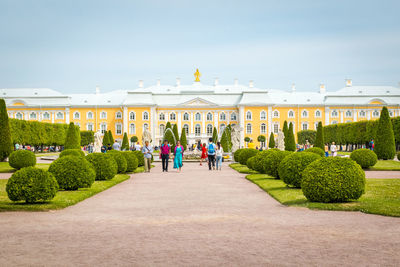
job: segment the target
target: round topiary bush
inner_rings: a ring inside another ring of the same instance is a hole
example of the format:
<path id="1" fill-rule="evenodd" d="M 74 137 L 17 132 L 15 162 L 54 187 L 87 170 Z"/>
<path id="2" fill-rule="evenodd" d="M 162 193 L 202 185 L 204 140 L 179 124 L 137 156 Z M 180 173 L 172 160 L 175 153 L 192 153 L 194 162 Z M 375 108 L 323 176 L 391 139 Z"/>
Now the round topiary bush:
<path id="1" fill-rule="evenodd" d="M 233 157 L 234 155 L 234 160 L 235 162 L 239 162 L 239 157 L 240 153 L 245 149 L 243 148 L 239 148 L 241 149 L 238 149 L 235 151 Z"/>
<path id="2" fill-rule="evenodd" d="M 356 150 L 355 150 L 351 153 L 350 158 L 356 162 L 363 168 L 368 168 L 375 165 L 377 163 L 378 159 L 376 154 L 372 151 L 368 149 L 358 149 Z"/>
<path id="3" fill-rule="evenodd" d="M 95 172 L 89 162 L 83 158 L 74 156 L 65 156 L 56 160 L 50 165 L 49 170 L 55 177 L 59 185 L 60 189 L 69 190 L 76 190 L 79 188 L 85 188 L 90 187 L 93 183 L 95 179 Z"/>
<path id="4" fill-rule="evenodd" d="M 124 156 L 123 156 L 121 151 L 113 150 L 111 150 L 106 153 L 113 156 L 118 166 L 118 173 L 125 173 L 127 168 L 127 161 Z"/>
<path id="5" fill-rule="evenodd" d="M 256 155 L 259 151 L 253 148 L 246 148 L 241 151 L 239 157 L 239 163 L 243 165 L 246 165 L 248 159 Z"/>
<path id="6" fill-rule="evenodd" d="M 95 180 L 109 180 L 111 179 L 117 174 L 118 170 L 118 166 L 113 156 L 107 153 L 108 154 L 102 153 L 91 153 L 85 157 L 90 164 L 92 165 L 94 170 L 95 170 L 96 176 Z"/>
<path id="7" fill-rule="evenodd" d="M 314 147 L 307 149 L 302 152 L 309 152 L 317 154 L 322 157 L 326 156 L 325 155 L 324 149 L 323 151 L 321 148 L 317 147 Z"/>
<path id="8" fill-rule="evenodd" d="M 143 166 L 144 166 L 144 156 L 142 152 L 140 151 L 134 151 L 131 153 L 135 153 L 133 154 L 137 157 L 138 161 L 138 167 Z"/>
<path id="9" fill-rule="evenodd" d="M 33 167 L 26 167 L 14 173 L 9 179 L 6 186 L 6 191 L 10 200 L 13 201 L 20 201 L 22 200 L 28 203 L 32 203 L 42 201 L 48 201 L 54 198 L 58 190 L 58 184 L 54 176 L 49 172 L 45 170 Z"/>
<path id="10" fill-rule="evenodd" d="M 322 158 L 318 154 L 309 152 L 304 152 L 300 153 L 296 152 L 298 153 L 293 153 L 284 158 L 279 165 L 278 170 L 279 177 L 288 185 L 300 188 L 301 186 L 302 174 L 305 168 L 312 162 Z"/>
<path id="11" fill-rule="evenodd" d="M 65 156 L 72 155 L 72 156 L 85 157 L 85 153 L 80 149 L 66 149 L 62 151 L 59 156 L 60 158 Z"/>
<path id="12" fill-rule="evenodd" d="M 303 176 L 301 186 L 303 193 L 308 200 L 315 202 L 341 202 L 358 199 L 365 191 L 365 185 L 366 183 L 365 174 L 361 167 L 354 161 L 349 158 L 333 157 L 325 157 L 309 164 L 303 172 Z"/>
<path id="13" fill-rule="evenodd" d="M 275 149 L 274 147 L 274 149 L 270 149 L 262 151 L 256 154 L 253 165 L 254 169 L 255 170 L 261 173 L 265 173 L 264 167 L 263 164 L 264 159 L 269 153 L 273 153 L 275 151 L 279 151 L 279 149 Z"/>
<path id="14" fill-rule="evenodd" d="M 127 162 L 127 165 L 126 172 L 133 172 L 137 169 L 138 165 L 138 160 L 136 156 L 130 151 L 125 151 L 121 153 L 125 158 Z"/>
<path id="15" fill-rule="evenodd" d="M 9 164 L 12 168 L 19 169 L 26 167 L 35 166 L 36 164 L 36 158 L 35 154 L 31 151 L 27 150 L 19 150 L 12 152 L 10 156 L 9 157 Z"/>
<path id="16" fill-rule="evenodd" d="M 250 169 L 255 170 L 255 168 L 256 156 L 252 156 L 254 157 L 249 158 L 246 163 L 247 167 Z"/>
<path id="17" fill-rule="evenodd" d="M 281 161 L 287 156 L 293 153 L 294 152 L 289 151 L 273 150 L 271 148 L 270 152 L 265 157 L 263 161 L 264 172 L 276 178 L 279 178 L 278 168 Z"/>

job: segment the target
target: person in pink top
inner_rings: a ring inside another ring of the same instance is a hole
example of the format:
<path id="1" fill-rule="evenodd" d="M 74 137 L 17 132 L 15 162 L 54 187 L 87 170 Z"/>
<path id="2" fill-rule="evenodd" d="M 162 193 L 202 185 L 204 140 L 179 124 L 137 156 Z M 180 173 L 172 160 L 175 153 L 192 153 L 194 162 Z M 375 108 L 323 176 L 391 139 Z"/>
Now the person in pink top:
<path id="1" fill-rule="evenodd" d="M 161 146 L 160 153 L 160 157 L 162 160 L 162 164 L 163 172 L 168 172 L 168 163 L 170 155 L 171 149 L 170 145 L 168 144 L 168 140 L 164 140 L 164 142 Z"/>

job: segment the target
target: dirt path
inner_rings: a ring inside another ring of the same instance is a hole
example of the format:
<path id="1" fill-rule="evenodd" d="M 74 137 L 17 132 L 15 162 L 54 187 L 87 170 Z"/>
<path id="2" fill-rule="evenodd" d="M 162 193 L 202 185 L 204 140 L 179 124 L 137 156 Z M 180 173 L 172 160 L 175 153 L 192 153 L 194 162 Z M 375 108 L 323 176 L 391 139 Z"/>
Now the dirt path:
<path id="1" fill-rule="evenodd" d="M 400 265 L 400 219 L 353 212 L 314 211 L 303 208 L 291 208 L 282 206 L 255 185 L 245 179 L 243 174 L 238 173 L 225 166 L 222 172 L 209 171 L 204 167 L 187 163 L 183 173 L 161 173 L 158 164 L 152 173 L 137 174 L 131 179 L 74 206 L 60 211 L 39 213 L 0 213 L 1 244 L 0 255 L 0 266 L 28 265 L 33 266 L 147 266 L 151 265 L 168 266 L 207 266 L 230 265 L 240 266 L 259 265 L 318 265 L 329 266 L 348 265 Z"/>
<path id="2" fill-rule="evenodd" d="M 400 177 L 400 171 L 379 171 L 367 170 L 366 172 L 365 170 L 366 178 L 370 178 L 387 179 L 392 179 L 396 178 L 399 179 Z"/>

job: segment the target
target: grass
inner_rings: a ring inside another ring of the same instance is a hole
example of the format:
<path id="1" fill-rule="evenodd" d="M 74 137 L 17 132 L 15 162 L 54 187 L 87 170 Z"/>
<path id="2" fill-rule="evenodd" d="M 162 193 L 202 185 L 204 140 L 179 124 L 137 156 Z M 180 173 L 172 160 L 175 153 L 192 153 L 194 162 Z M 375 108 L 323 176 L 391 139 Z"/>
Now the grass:
<path id="1" fill-rule="evenodd" d="M 0 173 L 9 173 L 14 172 L 17 170 L 10 166 L 8 162 L 0 162 Z M 48 169 L 50 165 L 50 163 L 38 163 L 37 162 L 36 167 L 44 169 Z"/>
<path id="2" fill-rule="evenodd" d="M 231 163 L 233 164 L 228 165 L 232 168 L 237 171 L 241 173 L 252 174 L 258 174 L 258 172 L 248 168 L 246 165 L 242 165 L 239 163 Z"/>
<path id="3" fill-rule="evenodd" d="M 48 156 L 56 156 L 60 154 L 60 152 L 51 152 L 47 153 L 35 153 L 36 158 L 37 157 Z"/>
<path id="4" fill-rule="evenodd" d="M 400 171 L 400 161 L 388 160 L 378 160 L 378 161 L 374 166 L 369 168 L 371 170 L 379 170 L 396 171 Z"/>
<path id="5" fill-rule="evenodd" d="M 308 201 L 304 196 L 301 189 L 288 187 L 282 180 L 277 179 L 265 174 L 251 174 L 246 176 L 246 178 L 257 185 L 282 204 L 287 206 L 306 207 L 311 209 L 345 211 L 358 211 L 366 213 L 383 215 L 388 216 L 400 217 L 400 179 L 367 179 L 366 188 L 366 192 L 361 198 L 356 201 L 352 201 L 343 203 L 320 203 Z M 240 166 L 230 166 L 235 169 L 240 168 Z"/>
<path id="6" fill-rule="evenodd" d="M 336 153 L 339 155 L 349 155 L 350 157 L 351 152 L 339 151 Z"/>

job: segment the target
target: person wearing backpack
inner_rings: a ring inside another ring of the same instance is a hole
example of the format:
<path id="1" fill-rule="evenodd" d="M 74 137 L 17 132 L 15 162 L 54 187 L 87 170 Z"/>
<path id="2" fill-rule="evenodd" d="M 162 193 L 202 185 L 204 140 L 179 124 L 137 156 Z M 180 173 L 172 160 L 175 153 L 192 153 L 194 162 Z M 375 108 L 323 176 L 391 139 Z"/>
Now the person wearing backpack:
<path id="1" fill-rule="evenodd" d="M 212 169 L 215 170 L 215 163 L 216 147 L 212 140 L 212 138 L 209 138 L 209 143 L 207 148 L 208 154 L 208 162 L 209 170 L 211 170 L 211 165 L 212 167 Z"/>

